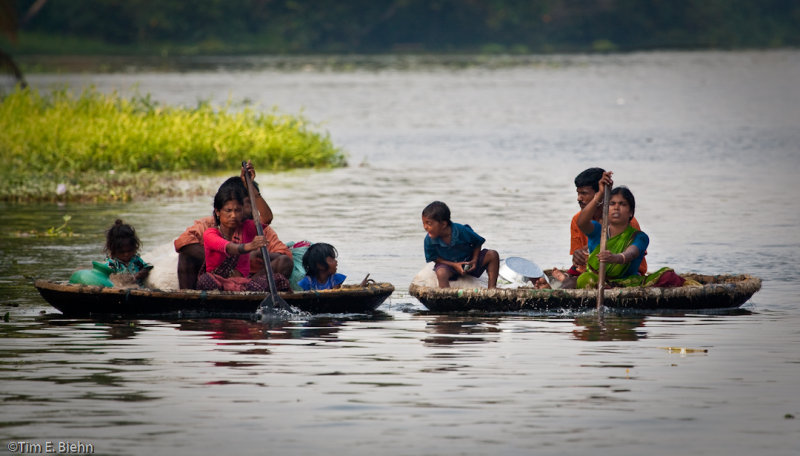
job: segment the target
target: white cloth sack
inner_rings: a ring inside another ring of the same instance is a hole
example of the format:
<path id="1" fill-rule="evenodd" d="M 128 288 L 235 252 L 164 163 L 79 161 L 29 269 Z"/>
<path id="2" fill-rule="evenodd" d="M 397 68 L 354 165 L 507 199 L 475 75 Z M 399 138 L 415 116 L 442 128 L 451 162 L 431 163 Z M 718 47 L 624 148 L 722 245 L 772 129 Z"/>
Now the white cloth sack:
<path id="1" fill-rule="evenodd" d="M 429 262 L 416 274 L 412 281 L 412 283 L 419 286 L 434 287 L 438 287 L 438 280 L 434 271 L 435 262 Z M 469 275 L 462 276 L 455 280 L 450 281 L 450 287 L 455 288 L 470 288 L 481 287 L 486 288 L 488 285 L 488 279 L 485 272 L 479 279 Z"/>
<path id="2" fill-rule="evenodd" d="M 145 287 L 150 289 L 171 290 L 175 290 L 179 289 L 177 272 L 178 258 L 178 254 L 174 248 L 174 244 L 171 242 L 150 252 L 141 256 L 148 263 L 154 266 L 144 283 Z"/>

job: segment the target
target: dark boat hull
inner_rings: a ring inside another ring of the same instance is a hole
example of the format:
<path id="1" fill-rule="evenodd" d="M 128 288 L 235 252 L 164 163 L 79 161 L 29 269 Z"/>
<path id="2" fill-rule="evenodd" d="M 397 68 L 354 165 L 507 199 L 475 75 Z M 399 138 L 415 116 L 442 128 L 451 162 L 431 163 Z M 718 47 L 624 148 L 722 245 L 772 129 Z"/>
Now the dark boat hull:
<path id="1" fill-rule="evenodd" d="M 597 289 L 559 290 L 524 288 L 512 289 L 462 289 L 450 288 L 442 289 L 417 285 L 412 283 L 408 291 L 432 312 L 485 311 L 489 312 L 530 311 L 584 310 L 597 306 Z M 702 309 L 727 309 L 741 307 L 761 286 L 761 279 L 745 275 L 730 275 L 714 276 L 691 274 L 681 275 L 699 282 L 701 286 L 666 288 L 640 287 L 607 289 L 604 293 L 604 306 L 609 308 L 650 310 L 667 309 L 683 310 Z"/>
<path id="2" fill-rule="evenodd" d="M 66 315 L 73 316 L 222 316 L 245 317 L 253 316 L 267 294 L 256 292 L 229 292 L 186 290 L 161 290 L 116 288 L 55 282 L 39 279 L 34 284 L 44 299 L 51 305 Z M 386 282 L 362 287 L 344 287 L 338 290 L 280 293 L 281 297 L 289 304 L 309 313 L 371 313 L 393 293 L 394 287 Z"/>

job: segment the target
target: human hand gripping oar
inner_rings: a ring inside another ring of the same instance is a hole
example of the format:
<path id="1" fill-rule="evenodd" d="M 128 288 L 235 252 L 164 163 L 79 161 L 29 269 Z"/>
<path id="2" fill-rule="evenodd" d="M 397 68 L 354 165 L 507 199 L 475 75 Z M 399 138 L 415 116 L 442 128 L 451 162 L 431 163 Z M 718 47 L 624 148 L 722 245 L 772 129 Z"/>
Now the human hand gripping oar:
<path id="1" fill-rule="evenodd" d="M 264 308 L 270 301 L 273 309 L 279 308 L 289 312 L 294 312 L 291 306 L 282 298 L 278 294 L 271 266 L 269 254 L 266 247 L 263 246 L 260 248 L 265 264 L 267 276 L 270 289 L 265 299 L 261 302 L 260 307 Z M 247 170 L 247 162 L 243 160 L 242 166 L 245 171 L 244 173 L 247 185 L 248 194 L 251 202 L 253 219 L 259 236 L 264 236 L 263 228 L 260 221 L 260 217 L 256 203 L 254 187 L 251 175 Z"/>
<path id="2" fill-rule="evenodd" d="M 611 187 L 607 182 L 604 186 L 603 205 L 603 210 L 601 228 L 602 229 L 599 250 L 601 252 L 605 251 L 608 237 L 608 217 Z M 597 303 L 597 310 L 601 311 L 603 306 L 604 298 L 604 287 L 606 275 L 606 262 L 600 261 L 599 265 L 598 278 Z"/>

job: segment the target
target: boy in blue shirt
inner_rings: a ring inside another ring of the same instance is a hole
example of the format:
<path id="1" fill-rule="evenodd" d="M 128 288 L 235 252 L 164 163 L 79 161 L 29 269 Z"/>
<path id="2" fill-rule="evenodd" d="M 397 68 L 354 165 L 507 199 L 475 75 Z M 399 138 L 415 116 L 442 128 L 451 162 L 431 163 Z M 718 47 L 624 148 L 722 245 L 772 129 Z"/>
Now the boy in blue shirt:
<path id="1" fill-rule="evenodd" d="M 434 201 L 422 211 L 422 223 L 427 234 L 424 241 L 424 251 L 427 262 L 435 261 L 434 270 L 436 274 L 440 288 L 448 288 L 451 280 L 467 274 L 476 277 L 480 277 L 484 271 L 488 271 L 488 288 L 496 288 L 499 266 L 499 256 L 496 250 L 481 249 L 485 239 L 474 232 L 470 226 L 454 223 L 450 219 L 450 210 L 444 202 Z"/>

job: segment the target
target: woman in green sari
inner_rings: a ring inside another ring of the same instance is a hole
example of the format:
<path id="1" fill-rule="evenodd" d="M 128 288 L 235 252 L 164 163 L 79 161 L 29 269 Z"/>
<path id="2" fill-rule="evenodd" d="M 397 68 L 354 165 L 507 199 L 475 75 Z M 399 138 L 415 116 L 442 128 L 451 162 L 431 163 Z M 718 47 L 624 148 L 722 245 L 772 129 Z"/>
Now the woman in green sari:
<path id="1" fill-rule="evenodd" d="M 562 272 L 554 268 L 553 277 L 562 281 L 562 288 L 593 288 L 597 285 L 600 262 L 606 263 L 606 276 L 608 281 L 617 286 L 642 286 L 645 278 L 639 275 L 638 269 L 649 243 L 647 234 L 632 227 L 630 223 L 635 211 L 635 199 L 632 193 L 627 187 L 622 186 L 612 189 L 608 212 L 608 229 L 606 250 L 600 251 L 599 245 L 602 232 L 601 224 L 592 220 L 596 207 L 601 206 L 605 187 L 614 185 L 609 171 L 604 173 L 599 183 L 599 190 L 591 201 L 585 205 L 577 220 L 578 227 L 587 235 L 590 254 L 587 263 L 587 270 L 577 278 L 577 283 L 571 284 L 568 277 Z"/>

